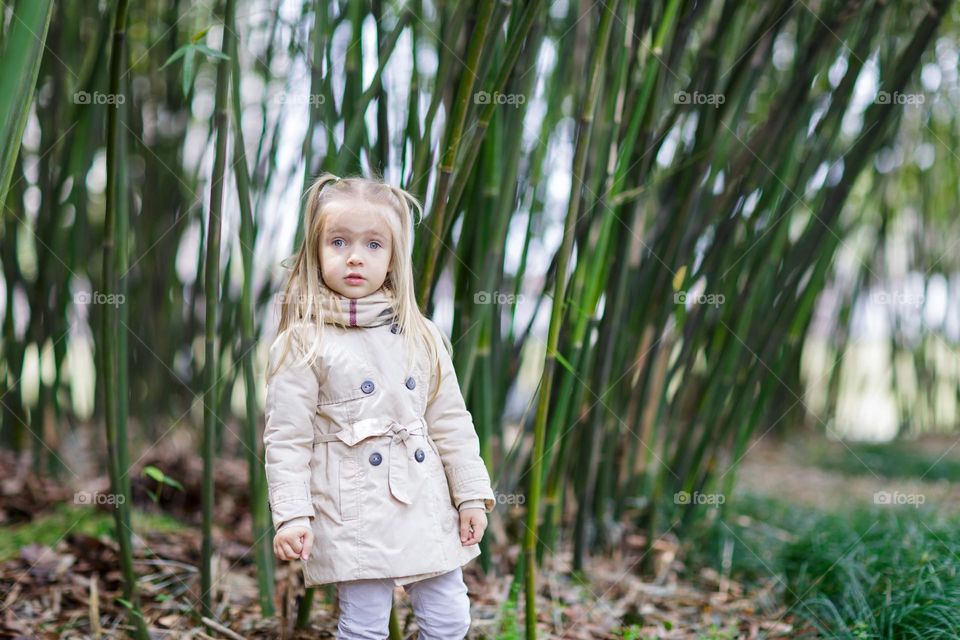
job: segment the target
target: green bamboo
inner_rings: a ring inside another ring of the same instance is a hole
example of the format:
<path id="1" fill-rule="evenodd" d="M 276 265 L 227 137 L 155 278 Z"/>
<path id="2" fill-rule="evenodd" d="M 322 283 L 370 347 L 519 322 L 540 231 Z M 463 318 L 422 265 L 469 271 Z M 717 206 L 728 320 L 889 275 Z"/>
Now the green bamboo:
<path id="1" fill-rule="evenodd" d="M 328 3 L 323 0 L 315 0 L 313 4 L 314 12 L 314 25 L 311 33 L 313 48 L 312 55 L 310 60 L 311 80 L 308 104 L 308 122 L 307 131 L 302 145 L 305 167 L 301 192 L 305 192 L 314 178 L 314 145 L 312 144 L 315 128 L 320 120 L 321 110 L 320 99 L 326 102 L 329 94 L 325 93 L 325 79 L 322 70 L 322 58 L 326 43 L 326 29 L 329 18 L 327 14 Z M 295 233 L 294 246 L 299 246 L 303 240 L 303 226 L 302 221 L 305 214 L 307 202 L 301 198 L 300 211 L 300 217 L 301 223 L 297 225 Z"/>
<path id="2" fill-rule="evenodd" d="M 266 484 L 263 463 L 260 453 L 261 441 L 258 428 L 257 384 L 254 369 L 256 338 L 254 326 L 254 308 L 253 291 L 254 263 L 253 248 L 256 238 L 256 230 L 251 202 L 250 183 L 242 124 L 240 79 L 241 75 L 236 38 L 230 38 L 230 47 L 232 91 L 231 98 L 234 145 L 233 167 L 235 175 L 241 220 L 240 232 L 240 247 L 243 263 L 243 279 L 240 306 L 241 339 L 239 351 L 242 361 L 246 403 L 245 434 L 249 478 L 248 482 L 253 524 L 252 529 L 261 611 L 262 616 L 272 616 L 274 612 L 274 556 L 272 546 L 272 524 L 267 506 Z M 236 32 L 235 24 L 231 24 L 227 27 Z"/>
<path id="3" fill-rule="evenodd" d="M 525 588 L 526 598 L 526 634 L 529 639 L 536 638 L 536 564 L 535 560 L 536 534 L 539 517 L 539 505 L 544 435 L 549 408 L 550 393 L 553 381 L 560 324 L 566 306 L 566 277 L 567 265 L 572 249 L 574 228 L 578 215 L 580 200 L 580 184 L 583 180 L 593 116 L 605 66 L 606 51 L 618 2 L 614 1 L 605 6 L 598 30 L 589 78 L 589 85 L 579 117 L 576 146 L 572 170 L 573 182 L 568 203 L 562 243 L 558 256 L 558 264 L 542 379 L 539 391 L 537 413 L 534 428 L 533 466 L 530 476 L 530 487 L 528 493 L 529 508 L 523 548 L 526 564 Z"/>
<path id="4" fill-rule="evenodd" d="M 229 95 L 230 67 L 229 60 L 219 59 L 217 65 L 217 77 L 213 128 L 217 134 L 210 196 L 204 282 L 205 306 L 204 415 L 202 508 L 201 591 L 201 603 L 204 616 L 215 617 L 213 606 L 213 573 L 212 560 L 213 550 L 212 527 L 213 523 L 215 442 L 218 422 L 217 407 L 219 373 L 217 344 L 220 279 L 221 214 L 223 203 L 227 139 L 229 132 Z M 223 0 L 220 6 L 223 31 L 222 52 L 228 56 L 233 49 L 233 30 L 228 27 L 234 23 L 235 0 Z"/>
<path id="5" fill-rule="evenodd" d="M 121 405 L 122 378 L 126 378 L 124 352 L 120 338 L 121 309 L 126 302 L 118 298 L 120 304 L 105 304 L 101 315 L 100 358 L 111 485 L 116 501 L 114 512 L 115 533 L 120 549 L 119 558 L 124 581 L 124 598 L 133 635 L 144 640 L 149 637 L 146 622 L 141 610 L 131 543 L 129 481 L 126 477 L 127 458 L 126 445 L 126 428 Z M 118 264 L 125 264 L 126 236 L 117 232 L 126 228 L 126 222 L 117 219 L 127 208 L 117 203 L 119 198 L 126 198 L 126 191 L 119 179 L 122 146 L 119 126 L 120 108 L 116 102 L 107 112 L 107 177 L 103 243 L 102 280 L 105 292 L 112 294 L 120 292 Z M 127 0 L 119 0 L 115 12 L 110 62 L 109 88 L 112 96 L 121 96 L 120 78 L 124 65 L 127 10 Z"/>
<path id="6" fill-rule="evenodd" d="M 464 126 L 470 103 L 474 95 L 474 89 L 479 61 L 490 30 L 491 20 L 495 3 L 491 0 L 481 0 L 473 34 L 469 41 L 464 73 L 461 76 L 451 116 L 444 129 L 444 152 L 438 166 L 437 185 L 433 198 L 429 216 L 430 234 L 427 240 L 426 260 L 418 287 L 418 302 L 422 310 L 426 310 L 429 303 L 437 261 L 439 256 L 447 204 L 455 160 L 464 134 Z"/>
<path id="7" fill-rule="evenodd" d="M 13 15 L 8 32 L 4 34 L 2 59 L 4 63 L 4 73 L 0 75 L 0 203 L 7 203 L 7 194 L 20 148 L 24 128 L 30 111 L 34 88 L 38 75 L 53 6 L 52 0 L 18 0 L 13 8 Z"/>
<path id="8" fill-rule="evenodd" d="M 529 38 L 535 19 L 539 17 L 542 10 L 543 0 L 534 0 L 524 7 L 523 12 L 515 28 L 511 30 L 510 41 L 504 55 L 504 59 L 492 88 L 491 94 L 503 93 L 521 53 L 522 48 L 528 51 L 537 47 L 540 37 Z M 465 144 L 466 154 L 457 167 L 456 174 L 450 193 L 450 202 L 456 205 L 460 200 L 467 178 L 470 174 L 493 115 L 499 104 L 491 98 L 484 106 L 471 130 L 470 140 Z M 530 95 L 530 83 L 535 78 L 528 73 L 532 68 L 528 65 L 523 75 L 526 90 L 519 91 L 517 95 Z M 525 112 L 526 101 L 516 110 L 520 116 Z"/>
<path id="9" fill-rule="evenodd" d="M 733 491 L 739 461 L 755 442 L 802 426 L 825 431 L 848 390 L 849 367 L 834 366 L 812 381 L 799 364 L 814 337 L 813 308 L 828 285 L 841 299 L 826 351 L 838 362 L 856 346 L 845 325 L 873 288 L 893 278 L 890 253 L 907 233 L 912 270 L 926 270 L 925 287 L 957 270 L 949 242 L 957 227 L 946 214 L 960 191 L 957 116 L 943 108 L 943 89 L 927 92 L 916 69 L 943 62 L 932 49 L 934 22 L 955 22 L 948 3 L 926 9 L 875 0 L 802 6 L 789 0 L 766 3 L 624 2 L 617 6 L 590 128 L 589 140 L 575 158 L 576 220 L 564 220 L 567 244 L 555 237 L 557 180 L 572 177 L 555 159 L 568 148 L 587 95 L 593 65 L 602 5 L 528 3 L 492 6 L 479 3 L 328 3 L 304 0 L 295 13 L 273 11 L 240 25 L 251 55 L 230 54 L 230 114 L 239 211 L 239 246 L 228 254 L 214 287 L 183 278 L 185 250 L 200 272 L 215 231 L 202 214 L 206 171 L 189 145 L 217 147 L 219 113 L 198 128 L 191 114 L 207 100 L 204 83 L 183 93 L 177 69 L 158 67 L 204 23 L 184 14 L 184 2 L 129 6 L 129 25 L 163 24 L 165 34 L 136 51 L 119 84 L 137 83 L 137 108 L 119 111 L 113 124 L 122 132 L 110 155 L 114 292 L 127 296 L 116 321 L 149 341 L 112 337 L 115 407 L 97 390 L 93 419 L 109 416 L 121 491 L 125 491 L 125 416 L 144 423 L 146 443 L 162 439 L 165 413 L 183 416 L 198 393 L 216 419 L 205 445 L 211 457 L 246 455 L 261 609 L 269 613 L 272 556 L 258 448 L 253 446 L 256 376 L 249 356 L 261 322 L 269 322 L 276 273 L 252 269 L 253 245 L 274 265 L 279 257 L 257 232 L 281 221 L 263 206 L 327 168 L 381 173 L 431 202 L 413 250 L 420 299 L 452 310 L 455 366 L 498 497 L 538 484 L 537 505 L 527 491 L 526 518 L 537 518 L 536 546 L 510 570 L 522 579 L 570 542 L 575 576 L 592 555 L 615 549 L 624 528 L 639 527 L 648 543 L 722 511 L 675 504 L 675 490 Z M 114 8 L 85 3 L 60 5 L 41 36 L 47 51 L 30 83 L 30 58 L 10 49 L 24 2 L 7 7 L 4 62 L 2 109 L 26 104 L 30 144 L 15 155 L 6 195 L 2 246 L 7 309 L 28 302 L 28 320 L 5 313 L 0 358 L 4 445 L 33 447 L 40 471 L 57 474 L 53 454 L 74 409 L 66 361 L 74 282 L 92 279 L 103 208 L 95 182 L 103 105 L 70 103 L 71 92 L 103 89 Z M 918 344 L 905 337 L 903 309 L 890 309 L 893 392 L 903 434 L 943 423 L 933 410 L 960 395 L 960 379 L 945 367 L 937 328 L 926 324 Z M 309 70 L 311 93 L 327 99 L 311 102 L 302 176 L 283 156 L 290 115 L 274 105 L 277 88 L 299 95 L 293 68 Z M 926 92 L 926 105 L 879 104 L 853 115 L 851 98 L 871 59 L 884 92 Z M 559 315 L 549 350 L 551 386 L 523 407 L 530 369 L 541 357 L 537 330 L 549 303 Z M 502 501 L 481 545 L 483 570 L 497 563 L 490 551 L 509 541 L 518 508 Z M 201 357 L 200 298 L 217 300 L 215 349 Z M 19 380 L 37 349 L 53 349 L 53 375 L 34 380 Z M 672 295 L 695 288 L 727 298 L 725 304 L 677 304 Z M 479 90 L 526 97 L 519 107 L 472 101 Z M 476 304 L 476 292 L 524 294 L 523 303 Z M 244 149 L 238 86 L 255 102 L 243 106 L 247 129 L 261 134 Z M 376 64 L 364 59 L 363 35 L 376 21 Z M 724 97 L 719 104 L 678 102 L 677 91 Z M 805 391 L 824 388 L 826 408 L 806 406 Z M 230 416 L 241 375 L 247 395 L 238 416 Z M 449 276 L 453 296 L 436 301 L 434 289 Z M 862 261 L 851 275 L 835 266 L 852 255 Z M 309 621 L 311 588 L 300 603 L 301 626 Z M 105 345 L 97 351 L 99 380 L 106 385 Z M 394 57 L 410 42 L 413 68 Z M 398 81 L 409 81 L 409 97 L 391 93 Z M 101 327 L 103 305 L 90 307 L 92 322 Z M 137 362 L 138 376 L 122 377 L 125 362 Z M 20 407 L 21 394 L 35 388 L 40 396 Z M 823 166 L 832 168 L 828 182 L 812 182 Z M 223 370 L 207 396 L 212 366 Z M 339 58 L 333 37 L 351 49 Z M 66 26 L 96 24 L 90 34 Z M 890 155 L 906 159 L 890 172 Z M 650 571 L 649 552 L 636 569 Z M 864 122 L 851 139 L 849 122 Z"/>
<path id="10" fill-rule="evenodd" d="M 358 143 L 364 135 L 365 127 L 365 121 L 363 116 L 372 100 L 377 97 L 381 89 L 381 81 L 383 72 L 387 64 L 401 34 L 413 16 L 407 11 L 403 11 L 398 18 L 397 24 L 382 45 L 378 53 L 379 63 L 369 86 L 360 94 L 353 98 L 354 104 L 347 125 L 345 139 L 341 148 L 341 152 L 334 161 L 334 171 L 335 175 L 341 175 L 355 167 L 359 154 Z"/>
<path id="11" fill-rule="evenodd" d="M 414 148 L 412 164 L 412 172 L 408 181 L 408 189 L 423 200 L 426 189 L 425 181 L 429 172 L 428 166 L 431 155 L 431 144 L 430 134 L 434 119 L 445 96 L 443 89 L 452 84 L 453 73 L 457 70 L 457 65 L 460 61 L 459 54 L 448 46 L 438 46 L 439 66 L 430 104 L 426 112 L 424 129 L 421 135 L 411 141 Z M 453 11 L 452 16 L 444 21 L 440 45 L 449 41 L 455 41 L 463 28 L 472 5 L 469 1 L 443 6 L 443 15 L 445 19 L 447 12 Z M 415 247 L 416 264 L 422 264 L 420 242 Z"/>

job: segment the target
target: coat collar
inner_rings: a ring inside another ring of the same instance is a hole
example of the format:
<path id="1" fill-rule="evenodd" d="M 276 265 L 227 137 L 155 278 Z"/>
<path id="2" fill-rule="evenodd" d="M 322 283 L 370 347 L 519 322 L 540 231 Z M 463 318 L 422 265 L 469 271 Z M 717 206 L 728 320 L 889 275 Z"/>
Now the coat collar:
<path id="1" fill-rule="evenodd" d="M 342 295 L 330 289 L 322 282 L 319 282 L 321 303 L 323 311 L 325 325 L 334 323 L 347 326 L 368 327 L 375 327 L 393 322 L 395 314 L 394 307 L 394 296 L 392 292 L 382 287 L 376 291 L 362 298 L 353 299 Z"/>

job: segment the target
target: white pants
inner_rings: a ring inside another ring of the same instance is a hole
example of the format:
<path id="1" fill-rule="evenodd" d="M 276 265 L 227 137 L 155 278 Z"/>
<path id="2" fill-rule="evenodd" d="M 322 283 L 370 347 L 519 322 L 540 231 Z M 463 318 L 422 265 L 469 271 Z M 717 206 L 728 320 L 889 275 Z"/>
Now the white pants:
<path id="1" fill-rule="evenodd" d="M 410 595 L 412 606 L 419 628 L 419 640 L 462 640 L 466 635 L 471 624 L 469 599 L 462 575 L 462 569 L 458 567 L 450 572 L 404 585 L 404 590 Z M 340 640 L 386 640 L 389 632 L 389 619 L 395 586 L 393 579 L 365 579 L 338 583 L 340 614 L 336 637 Z"/>

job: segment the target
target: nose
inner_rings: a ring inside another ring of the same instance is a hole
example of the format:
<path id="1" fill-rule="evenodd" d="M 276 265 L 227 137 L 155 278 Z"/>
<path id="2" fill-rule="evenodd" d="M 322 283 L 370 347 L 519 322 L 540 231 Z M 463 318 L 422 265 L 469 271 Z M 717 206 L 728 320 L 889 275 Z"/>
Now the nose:
<path id="1" fill-rule="evenodd" d="M 362 259 L 358 252 L 351 252 L 348 258 L 347 263 L 349 265 L 358 265 L 362 264 Z"/>

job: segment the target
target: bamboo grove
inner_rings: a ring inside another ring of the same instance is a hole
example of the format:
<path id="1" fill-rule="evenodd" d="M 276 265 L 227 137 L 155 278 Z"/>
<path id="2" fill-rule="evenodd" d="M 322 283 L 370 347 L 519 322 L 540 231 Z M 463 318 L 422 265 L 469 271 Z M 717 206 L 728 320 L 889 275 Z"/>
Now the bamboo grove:
<path id="1" fill-rule="evenodd" d="M 508 540 L 484 538 L 483 566 L 491 568 L 490 546 L 513 542 L 523 545 L 514 578 L 526 586 L 527 637 L 535 637 L 536 568 L 568 549 L 579 572 L 590 555 L 614 551 L 626 523 L 642 528 L 648 548 L 706 513 L 676 495 L 732 491 L 736 464 L 756 437 L 800 425 L 826 430 L 840 383 L 833 367 L 825 406 L 810 410 L 802 364 L 821 292 L 840 287 L 839 328 L 886 267 L 885 240 L 904 215 L 915 217 L 915 266 L 929 277 L 958 268 L 947 241 L 957 222 L 915 202 L 956 203 L 957 43 L 942 34 L 958 17 L 950 0 L 903 2 L 856 0 L 514 2 L 299 2 L 227 0 L 215 4 L 16 1 L 5 5 L 0 102 L 4 304 L 1 395 L 3 446 L 32 452 L 36 469 L 63 475 L 57 448 L 79 421 L 104 422 L 112 491 L 129 495 L 129 465 L 173 430 L 191 430 L 205 461 L 201 609 L 209 617 L 217 584 L 211 570 L 213 474 L 220 455 L 247 459 L 261 607 L 270 616 L 275 602 L 259 433 L 265 348 L 283 259 L 301 239 L 302 187 L 319 172 L 381 175 L 418 195 L 427 214 L 417 229 L 415 259 L 421 308 L 449 318 L 458 376 L 492 473 Z M 75 340 L 96 353 L 96 395 L 85 409 L 76 404 Z M 884 169 L 878 159 L 900 148 L 906 127 L 927 145 L 933 162 Z M 132 622 L 146 638 L 138 610 L 133 566 L 124 564 Z M 920 81 L 922 68 L 954 64 L 933 90 Z M 115 526 L 129 562 L 129 512 L 119 508 Z M 944 176 L 936 193 L 918 193 L 918 171 Z M 76 292 L 123 295 L 120 305 L 88 304 Z M 845 344 L 841 333 L 828 350 L 830 362 L 842 360 Z M 921 355 L 912 364 L 919 379 L 937 364 Z M 919 393 L 898 409 L 905 413 L 934 400 Z M 854 264 L 851 277 L 837 278 L 839 256 Z M 957 371 L 945 393 L 960 399 Z M 648 571 L 649 554 L 630 570 Z"/>

